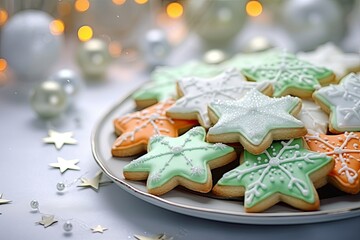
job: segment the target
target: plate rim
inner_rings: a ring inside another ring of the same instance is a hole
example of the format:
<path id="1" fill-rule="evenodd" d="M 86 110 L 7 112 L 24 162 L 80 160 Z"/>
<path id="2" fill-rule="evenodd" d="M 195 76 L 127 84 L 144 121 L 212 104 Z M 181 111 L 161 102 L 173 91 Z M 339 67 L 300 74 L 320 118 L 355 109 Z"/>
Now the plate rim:
<path id="1" fill-rule="evenodd" d="M 237 223 L 250 224 L 275 225 L 286 224 L 299 224 L 331 221 L 354 217 L 360 215 L 360 207 L 332 209 L 330 210 L 306 211 L 302 212 L 278 213 L 245 213 L 241 214 L 223 210 L 209 209 L 178 203 L 165 199 L 160 196 L 156 196 L 138 189 L 123 180 L 113 175 L 104 165 L 96 145 L 96 140 L 100 133 L 101 126 L 112 113 L 119 108 L 132 97 L 134 91 L 135 91 L 141 87 L 139 86 L 121 98 L 102 115 L 96 123 L 91 134 L 91 150 L 95 161 L 104 173 L 113 181 L 124 190 L 133 195 L 149 203 L 168 210 L 183 214 L 212 220 L 217 221 Z M 211 217 L 219 214 L 224 215 L 228 218 L 219 219 Z M 310 217 L 314 217 L 314 220 L 305 220 Z M 192 211 L 199 214 L 192 214 L 191 211 Z M 325 217 L 330 216 L 329 219 Z M 185 211 L 180 211 L 181 209 Z M 206 214 L 212 215 L 208 216 Z"/>

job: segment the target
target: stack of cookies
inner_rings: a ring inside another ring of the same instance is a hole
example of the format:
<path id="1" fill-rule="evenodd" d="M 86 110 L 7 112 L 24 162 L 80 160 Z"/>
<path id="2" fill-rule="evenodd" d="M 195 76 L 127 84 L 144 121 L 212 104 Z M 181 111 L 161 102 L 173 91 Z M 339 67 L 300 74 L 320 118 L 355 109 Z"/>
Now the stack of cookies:
<path id="1" fill-rule="evenodd" d="M 116 157 L 135 156 L 135 159 L 123 168 L 124 178 L 131 180 L 146 180 L 149 193 L 156 195 L 161 195 L 180 185 L 191 190 L 206 193 L 211 191 L 215 194 L 227 198 L 244 197 L 244 207 L 247 212 L 262 212 L 280 201 L 302 210 L 319 210 L 320 202 L 316 189 L 330 183 L 346 193 L 357 194 L 360 190 L 360 76 L 352 72 L 360 71 L 360 56 L 355 54 L 345 54 L 332 44 L 327 44 L 310 53 L 300 53 L 296 55 L 274 49 L 262 53 L 240 54 L 229 60 L 218 65 L 208 65 L 198 62 L 191 62 L 178 67 L 160 67 L 151 74 L 153 81 L 135 93 L 133 97 L 138 107 L 142 110 L 122 116 L 114 120 L 115 131 L 118 137 L 112 147 L 112 154 Z M 218 181 L 213 183 L 212 170 L 228 164 L 240 158 L 240 165 L 222 175 Z"/>

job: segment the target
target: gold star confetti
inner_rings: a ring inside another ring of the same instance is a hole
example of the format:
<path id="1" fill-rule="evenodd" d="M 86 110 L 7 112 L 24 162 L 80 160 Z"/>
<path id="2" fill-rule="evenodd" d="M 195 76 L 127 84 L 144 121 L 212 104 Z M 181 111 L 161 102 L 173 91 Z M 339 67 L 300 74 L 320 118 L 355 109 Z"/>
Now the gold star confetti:
<path id="1" fill-rule="evenodd" d="M 4 194 L 0 194 L 0 204 L 6 204 L 11 202 L 11 200 L 3 199 L 2 200 L 2 195 Z"/>
<path id="2" fill-rule="evenodd" d="M 101 226 L 102 225 L 98 225 L 95 227 L 91 228 L 92 232 L 95 233 L 102 233 L 107 230 L 108 230 L 108 229 Z"/>
<path id="3" fill-rule="evenodd" d="M 53 143 L 58 150 L 62 148 L 64 144 L 76 144 L 77 142 L 73 137 L 73 132 L 66 132 L 62 133 L 51 130 L 50 129 L 48 133 L 49 137 L 42 138 L 45 143 Z"/>
<path id="4" fill-rule="evenodd" d="M 173 238 L 174 237 L 169 237 L 164 234 L 160 234 L 154 237 L 149 237 L 137 235 L 134 235 L 134 238 L 138 240 L 172 240 Z"/>
<path id="5" fill-rule="evenodd" d="M 36 223 L 44 226 L 44 228 L 46 228 L 59 221 L 55 220 L 55 216 L 53 215 L 43 215 L 42 218 L 42 220 Z"/>
<path id="6" fill-rule="evenodd" d="M 99 189 L 99 185 L 105 183 L 111 183 L 111 181 L 101 181 L 101 178 L 103 173 L 104 172 L 100 171 L 95 175 L 95 177 L 89 179 L 87 178 L 81 178 L 82 183 L 77 187 L 90 187 L 96 191 Z"/>
<path id="7" fill-rule="evenodd" d="M 60 157 L 57 158 L 58 162 L 56 163 L 51 163 L 49 164 L 50 166 L 55 168 L 59 168 L 61 173 L 63 173 L 67 170 L 69 169 L 74 170 L 80 170 L 80 167 L 76 165 L 79 161 L 78 159 L 68 160 L 66 160 Z"/>

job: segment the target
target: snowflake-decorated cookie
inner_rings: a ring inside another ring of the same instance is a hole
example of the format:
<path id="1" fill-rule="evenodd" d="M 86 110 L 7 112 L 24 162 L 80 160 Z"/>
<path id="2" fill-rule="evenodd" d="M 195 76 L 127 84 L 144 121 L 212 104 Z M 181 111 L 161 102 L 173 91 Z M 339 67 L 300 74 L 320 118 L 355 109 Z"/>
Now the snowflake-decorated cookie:
<path id="1" fill-rule="evenodd" d="M 194 77 L 182 79 L 178 83 L 178 91 L 181 98 L 177 100 L 175 104 L 167 110 L 167 115 L 177 119 L 198 119 L 200 124 L 204 127 L 209 128 L 211 124 L 207 111 L 207 107 L 210 102 L 216 100 L 236 100 L 244 96 L 246 92 L 254 88 L 268 95 L 272 95 L 272 85 L 268 82 L 257 83 L 253 82 L 248 82 L 235 68 L 231 68 L 212 78 L 204 79 Z"/>
<path id="2" fill-rule="evenodd" d="M 360 133 L 358 132 L 345 132 L 347 133 L 336 135 L 326 135 L 322 134 L 306 135 L 305 139 L 308 145 L 311 150 L 326 154 L 334 158 L 335 162 L 335 166 L 329 174 L 329 181 L 334 185 L 343 191 L 349 193 L 356 194 L 360 192 L 360 181 L 359 177 L 360 169 L 360 139 L 359 141 Z"/>
<path id="3" fill-rule="evenodd" d="M 139 108 L 144 108 L 152 105 L 158 102 L 167 100 L 168 99 L 177 99 L 176 86 L 176 82 L 182 78 L 187 77 L 193 76 L 200 77 L 209 77 L 214 76 L 220 73 L 221 71 L 218 67 L 213 65 L 209 65 L 199 62 L 195 61 L 191 61 L 180 66 L 172 67 L 159 67 L 155 69 L 151 75 L 151 79 L 152 81 L 137 91 L 132 96 L 136 103 Z"/>
<path id="4" fill-rule="evenodd" d="M 310 100 L 302 100 L 302 108 L 300 112 L 297 116 L 304 124 L 309 133 L 319 133 L 326 134 L 328 129 L 329 117 L 320 107 L 320 106 Z"/>
<path id="5" fill-rule="evenodd" d="M 318 91 L 314 92 L 313 97 L 316 103 L 320 105 L 323 110 L 330 114 L 329 124 L 329 128 L 330 132 L 335 133 L 342 133 L 346 131 L 360 131 L 360 77 L 353 73 L 351 73 L 341 80 L 340 85 L 332 85 L 322 88 Z"/>
<path id="6" fill-rule="evenodd" d="M 245 149 L 254 154 L 259 154 L 269 147 L 273 140 L 287 139 L 304 136 L 307 132 L 302 122 L 297 119 L 293 116 L 299 112 L 301 108 L 301 99 L 289 96 L 278 98 L 272 98 L 265 95 L 255 89 L 251 89 L 244 97 L 239 100 L 219 100 L 209 104 L 209 114 L 211 121 L 216 124 L 208 130 L 207 140 L 211 142 L 221 142 L 228 143 L 239 142 L 243 145 Z"/>
<path id="7" fill-rule="evenodd" d="M 131 156 L 145 151 L 148 143 L 149 138 L 155 135 L 163 135 L 175 137 L 179 134 L 197 125 L 197 121 L 183 120 L 179 120 L 173 119 L 165 115 L 166 110 L 174 103 L 173 99 L 168 101 L 159 103 L 143 110 L 129 114 L 114 120 L 115 131 L 119 136 L 114 143 L 112 147 L 112 155 L 120 157 Z"/>
<path id="8" fill-rule="evenodd" d="M 349 73 L 353 71 L 360 71 L 360 55 L 353 53 L 345 53 L 335 45 L 332 43 L 327 43 L 318 47 L 315 51 L 306 53 L 302 52 L 298 53 L 297 56 L 298 58 L 311 63 L 317 66 L 325 67 L 332 70 L 335 74 L 337 80 L 339 80 Z"/>
<path id="9" fill-rule="evenodd" d="M 240 166 L 224 174 L 215 186 L 213 192 L 218 195 L 228 197 L 235 197 L 244 196 L 244 207 L 247 212 L 261 212 L 281 201 L 286 203 L 294 207 L 305 210 L 315 210 L 319 208 L 319 199 L 315 188 L 321 186 L 314 186 L 313 182 L 323 183 L 326 176 L 332 168 L 334 164 L 332 158 L 323 153 L 313 152 L 304 148 L 303 140 L 301 138 L 284 141 L 276 141 L 260 155 L 254 155 L 246 151 L 242 154 Z"/>
<path id="10" fill-rule="evenodd" d="M 274 55 L 279 54 L 279 50 L 275 48 L 274 49 L 270 49 L 265 51 L 253 53 L 239 53 L 230 59 L 224 62 L 219 66 L 224 69 L 231 68 L 235 68 L 240 71 L 241 70 L 245 68 L 249 68 L 255 65 L 259 64 L 263 61 L 274 56 Z"/>
<path id="11" fill-rule="evenodd" d="M 257 64 L 251 67 L 245 68 L 241 72 L 250 80 L 258 82 L 267 81 L 272 81 L 274 86 L 274 96 L 276 97 L 290 95 L 298 96 L 304 98 L 310 98 L 313 92 L 321 87 L 321 84 L 327 84 L 333 81 L 335 76 L 331 70 L 322 67 L 318 67 L 304 61 L 300 60 L 293 55 L 285 52 L 276 54 L 272 58 L 268 58 L 260 64 Z"/>
<path id="12" fill-rule="evenodd" d="M 148 146 L 148 153 L 134 160 L 123 168 L 123 173 L 126 179 L 133 180 L 143 180 L 147 179 L 147 188 L 150 194 L 161 195 L 180 185 L 192 190 L 200 192 L 209 192 L 212 187 L 212 179 L 210 169 L 216 168 L 224 165 L 232 161 L 236 158 L 236 154 L 233 148 L 221 143 L 212 144 L 205 142 L 205 137 L 206 133 L 204 128 L 200 127 L 195 127 L 179 137 L 174 138 L 157 135 L 151 139 Z"/>

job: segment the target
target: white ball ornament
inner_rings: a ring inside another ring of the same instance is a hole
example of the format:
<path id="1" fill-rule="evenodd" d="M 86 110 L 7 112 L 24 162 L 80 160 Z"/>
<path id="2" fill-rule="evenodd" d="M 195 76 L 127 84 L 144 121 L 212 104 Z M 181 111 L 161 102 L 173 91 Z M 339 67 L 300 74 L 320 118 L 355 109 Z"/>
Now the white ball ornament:
<path id="1" fill-rule="evenodd" d="M 40 79 L 45 76 L 47 72 L 59 58 L 63 44 L 63 34 L 55 34 L 51 32 L 50 25 L 54 19 L 51 16 L 44 12 L 36 10 L 25 10 L 14 15 L 3 28 L 2 31 L 0 44 L 2 56 L 7 60 L 11 69 L 13 69 L 18 76 L 18 78 L 33 79 Z"/>
<path id="2" fill-rule="evenodd" d="M 148 64 L 153 65 L 159 65 L 163 64 L 166 58 L 169 54 L 171 50 L 171 47 L 169 43 L 166 35 L 164 31 L 159 29 L 151 29 L 146 33 L 145 37 L 145 41 L 142 41 L 143 53 L 144 51 L 145 58 Z"/>
<path id="3" fill-rule="evenodd" d="M 59 83 L 65 91 L 69 98 L 69 100 L 73 100 L 73 99 L 77 94 L 80 90 L 82 84 L 81 81 L 80 77 L 72 70 L 68 69 L 62 69 L 53 74 L 49 79 Z"/>
<path id="4" fill-rule="evenodd" d="M 334 0 L 290 0 L 284 2 L 282 13 L 282 20 L 284 26 L 291 36 L 297 47 L 297 50 L 309 51 L 314 49 L 319 45 L 329 41 L 338 42 L 344 35 L 346 28 L 344 14 L 339 3 Z"/>
<path id="5" fill-rule="evenodd" d="M 111 57 L 109 53 L 107 44 L 103 40 L 97 39 L 92 39 L 88 41 L 81 44 L 78 49 L 77 57 L 78 63 L 84 75 L 91 78 L 98 78 L 104 75 L 108 67 L 111 60 Z"/>
<path id="6" fill-rule="evenodd" d="M 43 118 L 52 118 L 58 116 L 65 111 L 68 105 L 68 99 L 67 95 L 65 91 L 59 83 L 54 81 L 45 81 L 35 88 L 32 94 L 30 99 L 32 107 L 39 116 Z"/>
<path id="7" fill-rule="evenodd" d="M 69 221 L 66 221 L 63 225 L 63 227 L 64 231 L 69 232 L 71 232 L 73 228 L 73 223 L 72 225 L 71 221 L 67 220 Z"/>
<path id="8" fill-rule="evenodd" d="M 247 16 L 245 10 L 246 1 L 236 1 L 220 0 L 216 1 L 200 0 L 195 1 L 187 1 L 185 7 L 185 19 L 189 29 L 193 30 L 203 39 L 216 47 L 222 43 L 230 41 L 242 28 L 246 21 Z"/>

